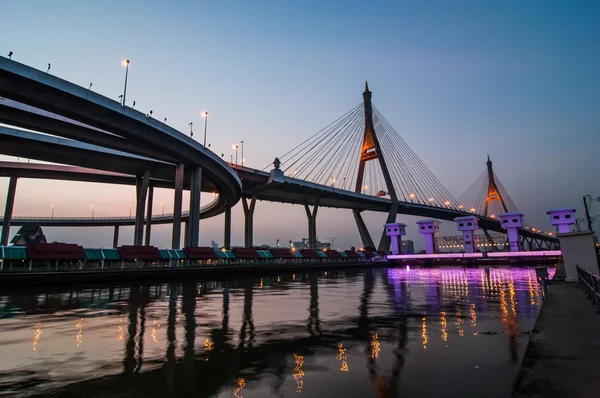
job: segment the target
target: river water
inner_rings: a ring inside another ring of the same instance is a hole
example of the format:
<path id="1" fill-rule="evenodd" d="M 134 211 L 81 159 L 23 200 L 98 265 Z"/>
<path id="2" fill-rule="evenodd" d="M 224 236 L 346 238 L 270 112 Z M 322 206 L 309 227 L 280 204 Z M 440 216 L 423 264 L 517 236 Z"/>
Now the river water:
<path id="1" fill-rule="evenodd" d="M 176 283 L 43 288 L 0 294 L 0 397 L 281 397 L 508 397 L 542 299 L 532 268 L 494 269 L 375 269 L 346 271 L 268 274 L 225 279 L 197 280 Z"/>

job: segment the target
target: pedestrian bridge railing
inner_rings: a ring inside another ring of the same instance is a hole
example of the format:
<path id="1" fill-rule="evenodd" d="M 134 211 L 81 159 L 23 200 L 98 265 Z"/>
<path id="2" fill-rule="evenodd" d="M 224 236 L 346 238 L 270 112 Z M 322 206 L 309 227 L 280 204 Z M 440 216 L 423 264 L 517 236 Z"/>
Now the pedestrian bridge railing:
<path id="1" fill-rule="evenodd" d="M 588 299 L 591 299 L 593 304 L 597 305 L 600 311 L 600 276 L 594 274 L 578 266 L 577 267 L 578 279 L 580 283 L 588 295 Z"/>

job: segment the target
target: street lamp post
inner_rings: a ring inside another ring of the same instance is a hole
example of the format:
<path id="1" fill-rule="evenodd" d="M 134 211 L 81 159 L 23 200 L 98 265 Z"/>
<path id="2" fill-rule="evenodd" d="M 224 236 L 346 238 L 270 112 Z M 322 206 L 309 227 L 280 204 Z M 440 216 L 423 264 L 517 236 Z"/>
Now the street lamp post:
<path id="1" fill-rule="evenodd" d="M 54 219 L 55 210 L 55 206 L 53 203 L 52 208 L 52 217 L 50 218 Z"/>
<path id="2" fill-rule="evenodd" d="M 191 122 L 189 123 L 190 129 L 190 137 L 193 137 L 193 132 L 192 128 L 193 126 L 193 122 Z"/>
<path id="3" fill-rule="evenodd" d="M 207 129 L 208 112 L 207 111 L 203 112 L 203 113 L 205 120 L 204 138 L 204 144 L 203 142 L 204 147 L 206 147 Z"/>
<path id="4" fill-rule="evenodd" d="M 238 147 L 239 149 L 238 145 L 234 145 L 233 148 L 235 151 L 235 164 L 237 168 L 238 162 Z"/>
<path id="5" fill-rule="evenodd" d="M 126 67 L 126 73 L 125 77 L 124 90 L 122 106 L 124 107 L 126 103 L 126 93 L 127 85 L 128 73 L 128 69 L 130 61 L 125 59 L 124 64 Z"/>
<path id="6" fill-rule="evenodd" d="M 163 217 L 164 215 L 164 201 L 162 201 L 161 204 L 162 212 Z"/>
<path id="7" fill-rule="evenodd" d="M 131 218 L 132 205 L 130 203 L 129 206 L 129 218 Z"/>
<path id="8" fill-rule="evenodd" d="M 239 143 L 241 143 L 241 164 L 243 168 L 244 165 L 244 142 L 243 140 Z"/>
<path id="9" fill-rule="evenodd" d="M 92 203 L 91 208 L 92 206 L 92 219 L 94 218 L 95 208 L 95 207 Z"/>

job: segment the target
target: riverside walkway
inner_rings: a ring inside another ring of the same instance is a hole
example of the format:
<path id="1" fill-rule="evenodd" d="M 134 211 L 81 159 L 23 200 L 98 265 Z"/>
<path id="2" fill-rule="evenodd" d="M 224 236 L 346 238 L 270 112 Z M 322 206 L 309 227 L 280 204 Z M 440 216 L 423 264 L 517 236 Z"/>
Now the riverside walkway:
<path id="1" fill-rule="evenodd" d="M 600 396 L 600 315 L 579 284 L 556 282 L 551 287 L 532 333 L 513 392 L 513 397 L 562 397 L 595 398 Z"/>

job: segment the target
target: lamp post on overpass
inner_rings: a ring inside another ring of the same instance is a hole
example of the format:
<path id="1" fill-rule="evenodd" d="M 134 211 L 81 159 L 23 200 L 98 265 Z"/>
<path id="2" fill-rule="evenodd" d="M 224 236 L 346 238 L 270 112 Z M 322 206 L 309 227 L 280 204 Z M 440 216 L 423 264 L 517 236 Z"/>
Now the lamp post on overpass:
<path id="1" fill-rule="evenodd" d="M 238 160 L 238 150 L 239 146 L 238 145 L 234 145 L 233 148 L 235 151 L 235 164 L 237 168 Z"/>
<path id="2" fill-rule="evenodd" d="M 92 209 L 92 220 L 94 217 L 95 208 L 94 204 L 91 205 Z"/>
<path id="3" fill-rule="evenodd" d="M 241 143 L 241 164 L 243 168 L 244 165 L 244 142 L 243 140 L 239 143 Z"/>
<path id="4" fill-rule="evenodd" d="M 162 216 L 163 215 L 164 217 L 164 201 L 161 201 Z"/>
<path id="5" fill-rule="evenodd" d="M 55 210 L 55 206 L 53 203 L 52 208 L 52 214 L 51 218 L 54 219 Z"/>
<path id="6" fill-rule="evenodd" d="M 133 205 L 129 204 L 129 218 L 131 218 L 131 214 L 132 206 Z"/>
<path id="7" fill-rule="evenodd" d="M 126 93 L 127 85 L 128 73 L 128 69 L 130 62 L 128 59 L 124 61 L 123 62 L 123 63 L 126 68 L 125 80 L 124 87 L 123 99 L 122 106 L 124 107 L 126 103 Z"/>
<path id="8" fill-rule="evenodd" d="M 204 138 L 203 144 L 205 148 L 206 147 L 207 129 L 208 112 L 206 110 L 203 114 L 205 121 Z"/>

